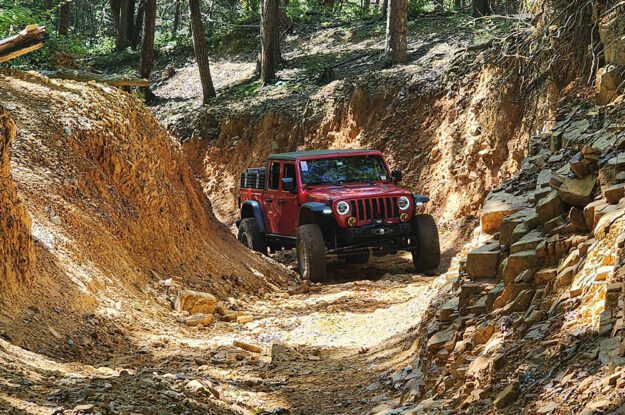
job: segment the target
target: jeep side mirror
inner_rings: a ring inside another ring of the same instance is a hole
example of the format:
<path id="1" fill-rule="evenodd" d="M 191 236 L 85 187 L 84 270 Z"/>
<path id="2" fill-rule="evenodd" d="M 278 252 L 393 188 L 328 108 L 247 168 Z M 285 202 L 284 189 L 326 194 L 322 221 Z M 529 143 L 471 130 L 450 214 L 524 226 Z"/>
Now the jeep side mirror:
<path id="1" fill-rule="evenodd" d="M 293 178 L 282 178 L 282 190 L 286 192 L 292 192 L 296 189 L 295 184 L 295 182 Z"/>
<path id="2" fill-rule="evenodd" d="M 391 176 L 396 183 L 402 181 L 403 177 L 403 172 L 400 170 L 394 170 L 393 172 L 392 170 Z"/>

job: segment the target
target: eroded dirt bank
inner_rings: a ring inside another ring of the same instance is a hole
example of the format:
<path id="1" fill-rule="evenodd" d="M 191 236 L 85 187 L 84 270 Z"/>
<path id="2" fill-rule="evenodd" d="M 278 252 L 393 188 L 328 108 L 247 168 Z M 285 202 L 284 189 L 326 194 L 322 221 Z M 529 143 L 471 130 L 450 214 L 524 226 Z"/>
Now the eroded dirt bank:
<path id="1" fill-rule="evenodd" d="M 288 280 L 283 271 L 251 254 L 240 250 L 229 233 L 213 219 L 209 204 L 192 176 L 179 147 L 157 123 L 147 109 L 127 94 L 99 85 L 52 81 L 30 73 L 4 73 L 0 79 L 0 98 L 14 124 L 3 114 L 7 132 L 16 132 L 11 155 L 11 171 L 18 194 L 28 212 L 16 210 L 14 188 L 8 183 L 7 142 L 3 134 L 3 186 L 7 186 L 9 217 L 3 216 L 3 224 L 9 223 L 9 239 L 1 241 L 19 255 L 5 263 L 9 272 L 2 282 L 11 286 L 2 292 L 3 305 L 0 320 L 3 335 L 17 345 L 39 352 L 88 360 L 114 352 L 120 348 L 133 348 L 132 334 L 118 325 L 117 321 L 133 321 L 140 325 L 144 320 L 172 309 L 168 297 L 156 298 L 158 292 L 173 286 L 199 289 L 223 298 L 251 292 L 261 293 Z M 34 240 L 35 256 L 28 256 L 30 234 Z M 32 275 L 29 285 L 19 276 L 28 272 Z M 29 229 L 27 215 L 33 223 Z"/>

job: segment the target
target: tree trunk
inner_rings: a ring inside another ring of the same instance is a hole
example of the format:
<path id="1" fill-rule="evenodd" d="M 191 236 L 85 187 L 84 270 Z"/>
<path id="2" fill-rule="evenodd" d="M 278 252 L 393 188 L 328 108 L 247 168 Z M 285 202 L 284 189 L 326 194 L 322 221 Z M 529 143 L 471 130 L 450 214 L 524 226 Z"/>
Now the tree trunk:
<path id="1" fill-rule="evenodd" d="M 385 56 L 386 63 L 391 65 L 399 63 L 406 63 L 407 59 L 407 16 L 408 4 L 407 0 L 390 0 L 388 10 L 386 37 Z"/>
<path id="2" fill-rule="evenodd" d="M 215 90 L 212 81 L 209 64 L 207 48 L 200 7 L 200 0 L 189 0 L 190 20 L 195 54 L 198 65 L 203 92 L 203 103 L 208 103 L 210 99 L 216 96 Z"/>
<path id="3" fill-rule="evenodd" d="M 121 0 L 112 0 L 110 1 L 111 7 L 111 11 L 115 26 L 116 32 L 117 34 L 119 24 L 120 14 Z"/>
<path id="4" fill-rule="evenodd" d="M 388 0 L 382 0 L 380 9 L 382 17 L 387 17 L 388 13 Z"/>
<path id="5" fill-rule="evenodd" d="M 444 0 L 436 0 L 435 3 L 435 11 L 438 12 L 443 12 L 444 10 Z"/>
<path id="6" fill-rule="evenodd" d="M 65 0 L 60 4 L 59 11 L 58 35 L 65 36 L 68 34 L 69 28 L 69 21 L 70 5 L 69 0 Z"/>
<path id="7" fill-rule="evenodd" d="M 128 45 L 128 8 L 128 4 L 129 0 L 120 0 L 120 11 L 117 29 L 116 48 L 117 52 L 124 50 Z"/>
<path id="8" fill-rule="evenodd" d="M 371 0 L 363 0 L 362 6 L 363 12 L 368 13 L 370 8 Z"/>
<path id="9" fill-rule="evenodd" d="M 147 18 L 146 4 L 146 0 L 140 0 L 136 16 L 136 19 L 134 23 L 134 29 L 132 35 L 130 39 L 131 45 L 133 49 L 136 49 L 140 41 L 142 33 L 144 18 L 145 15 Z"/>
<path id="10" fill-rule="evenodd" d="M 130 43 L 134 36 L 135 28 L 135 0 L 128 0 L 128 21 L 127 28 L 128 32 L 127 34 L 127 38 L 129 42 Z M 140 27 L 135 30 L 141 31 L 143 29 Z"/>
<path id="11" fill-rule="evenodd" d="M 154 43 L 156 19 L 156 0 L 144 0 L 142 3 L 145 9 L 145 24 L 142 37 L 143 39 L 141 51 L 140 68 L 139 73 L 142 78 L 149 79 L 151 73 L 154 65 Z M 152 92 L 150 91 L 149 87 L 145 87 L 144 92 L 146 100 L 150 100 L 153 96 Z"/>
<path id="12" fill-rule="evenodd" d="M 489 15 L 491 14 L 490 3 L 489 5 L 489 0 L 473 0 L 473 16 L 476 17 L 484 16 Z"/>
<path id="13" fill-rule="evenodd" d="M 462 10 L 463 6 L 463 0 L 454 0 L 454 7 L 456 11 L 458 11 Z"/>
<path id="14" fill-rule="evenodd" d="M 174 17 L 172 31 L 172 35 L 174 38 L 177 34 L 180 21 L 181 0 L 176 0 L 175 4 Z"/>
<path id="15" fill-rule="evenodd" d="M 280 49 L 279 9 L 279 0 L 264 0 L 262 6 L 261 41 L 260 76 L 262 84 L 268 84 L 275 78 L 277 65 L 279 64 L 281 58 Z"/>

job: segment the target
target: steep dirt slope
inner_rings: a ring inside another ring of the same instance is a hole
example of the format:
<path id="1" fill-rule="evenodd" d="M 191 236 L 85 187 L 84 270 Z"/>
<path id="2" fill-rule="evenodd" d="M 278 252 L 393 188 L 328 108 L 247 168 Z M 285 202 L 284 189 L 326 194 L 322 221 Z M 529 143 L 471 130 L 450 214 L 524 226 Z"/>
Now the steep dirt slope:
<path id="1" fill-rule="evenodd" d="M 30 220 L 23 205 L 18 198 L 10 171 L 10 160 L 11 145 L 15 137 L 15 124 L 6 112 L 4 108 L 0 107 L 0 193 L 2 202 L 0 206 L 0 233 L 2 237 L 0 241 L 0 261 L 2 265 L 0 269 L 0 292 L 8 292 L 18 285 L 30 283 L 30 268 L 34 255 L 30 231 Z"/>
<path id="2" fill-rule="evenodd" d="M 209 205 L 192 176 L 179 148 L 145 108 L 129 95 L 100 85 L 52 81 L 35 75 L 13 72 L 0 77 L 0 99 L 14 121 L 17 133 L 13 146 L 11 169 L 18 192 L 31 217 L 36 259 L 31 261 L 31 284 L 14 284 L 12 291 L 3 291 L 0 324 L 5 337 L 28 349 L 55 355 L 85 358 L 112 353 L 132 342 L 129 332 L 120 326 L 133 319 L 140 328 L 149 319 L 161 316 L 167 319 L 171 304 L 163 291 L 172 286 L 192 288 L 212 293 L 220 298 L 246 293 L 261 293 L 285 281 L 285 274 L 258 257 L 242 250 L 224 228 L 213 219 Z M 26 215 L 13 213 L 18 218 L 12 234 L 21 245 L 10 245 L 24 254 L 24 268 L 28 263 L 28 235 L 18 220 Z"/>

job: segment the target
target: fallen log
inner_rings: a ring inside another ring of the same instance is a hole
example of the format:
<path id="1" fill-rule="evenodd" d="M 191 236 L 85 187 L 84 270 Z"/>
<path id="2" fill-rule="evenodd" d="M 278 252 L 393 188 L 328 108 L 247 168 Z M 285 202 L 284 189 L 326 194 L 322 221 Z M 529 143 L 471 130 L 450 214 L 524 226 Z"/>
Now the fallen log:
<path id="1" fill-rule="evenodd" d="M 23 55 L 39 49 L 43 47 L 43 41 L 47 35 L 46 29 L 44 26 L 28 25 L 24 30 L 13 36 L 0 40 L 0 64 Z"/>
<path id="2" fill-rule="evenodd" d="M 149 87 L 150 83 L 148 79 L 123 75 L 114 75 L 98 74 L 84 71 L 61 69 L 63 70 L 47 71 L 41 71 L 42 74 L 50 78 L 88 82 L 93 81 L 116 87 Z"/>

